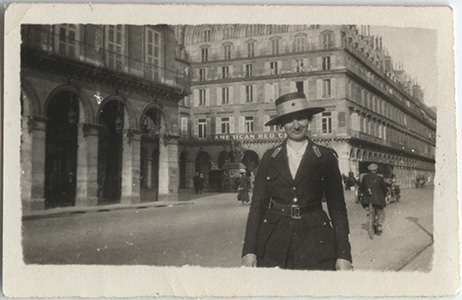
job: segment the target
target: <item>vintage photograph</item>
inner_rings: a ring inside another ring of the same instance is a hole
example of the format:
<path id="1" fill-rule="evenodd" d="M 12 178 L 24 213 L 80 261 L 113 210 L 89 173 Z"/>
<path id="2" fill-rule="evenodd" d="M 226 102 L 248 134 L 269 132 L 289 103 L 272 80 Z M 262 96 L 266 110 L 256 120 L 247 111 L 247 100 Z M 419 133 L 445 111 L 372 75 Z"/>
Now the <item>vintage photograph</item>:
<path id="1" fill-rule="evenodd" d="M 262 22 L 155 22 L 136 24 L 129 22 L 78 22 L 28 23 L 19 25 L 19 96 L 17 100 L 20 139 L 19 150 L 20 251 L 17 255 L 25 267 L 164 267 L 247 272 L 322 271 L 324 276 L 336 276 L 334 271 L 367 272 L 389 276 L 406 274 L 431 275 L 435 269 L 435 204 L 440 166 L 437 158 L 439 117 L 438 45 L 443 37 L 435 28 L 364 23 L 293 22 Z"/>
<path id="2" fill-rule="evenodd" d="M 262 258 L 257 265 L 301 269 L 335 269 L 335 258 L 351 263 L 353 255 L 356 269 L 430 271 L 433 249 L 433 191 L 435 171 L 436 115 L 435 99 L 426 99 L 423 86 L 403 68 L 403 62 L 395 61 L 375 28 L 368 25 L 268 25 L 253 24 L 159 25 L 103 25 L 57 24 L 53 25 L 22 25 L 21 74 L 22 139 L 21 152 L 24 262 L 36 264 L 97 264 L 196 265 L 210 267 L 239 267 L 247 215 L 249 220 L 243 253 Z M 435 66 L 436 33 L 429 31 L 384 27 L 384 31 L 422 39 Z M 300 156 L 292 163 L 291 154 Z"/>

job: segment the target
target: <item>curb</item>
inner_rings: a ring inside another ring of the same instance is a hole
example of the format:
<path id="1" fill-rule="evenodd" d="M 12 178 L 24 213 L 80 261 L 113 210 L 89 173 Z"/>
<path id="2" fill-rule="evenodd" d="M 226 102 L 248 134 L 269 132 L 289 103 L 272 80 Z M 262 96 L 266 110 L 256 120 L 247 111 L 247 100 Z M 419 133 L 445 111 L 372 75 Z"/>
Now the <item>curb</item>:
<path id="1" fill-rule="evenodd" d="M 188 201 L 189 202 L 171 202 L 139 203 L 127 205 L 116 204 L 95 206 L 89 207 L 82 207 L 60 208 L 52 209 L 45 211 L 41 211 L 34 213 L 29 213 L 22 216 L 22 221 L 34 220 L 43 218 L 62 217 L 80 214 L 106 212 L 116 211 L 120 210 L 137 209 L 158 208 L 171 207 L 183 205 L 191 205 L 196 203 Z"/>

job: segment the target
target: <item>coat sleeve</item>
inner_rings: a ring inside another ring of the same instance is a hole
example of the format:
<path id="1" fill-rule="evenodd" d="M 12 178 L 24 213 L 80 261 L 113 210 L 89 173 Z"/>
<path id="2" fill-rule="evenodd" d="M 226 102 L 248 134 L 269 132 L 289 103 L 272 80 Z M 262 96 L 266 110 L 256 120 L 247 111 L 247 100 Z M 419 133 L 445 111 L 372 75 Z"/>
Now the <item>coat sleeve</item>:
<path id="1" fill-rule="evenodd" d="M 253 194 L 251 204 L 247 221 L 245 237 L 242 255 L 243 256 L 250 253 L 256 254 L 256 248 L 258 232 L 262 222 L 263 217 L 269 205 L 269 196 L 266 187 L 266 180 L 269 156 L 268 151 L 262 158 L 255 178 Z"/>
<path id="2" fill-rule="evenodd" d="M 324 183 L 324 192 L 329 213 L 336 236 L 337 248 L 337 258 L 345 259 L 351 262 L 352 261 L 351 252 L 351 248 L 349 240 L 349 225 L 342 183 L 342 179 L 338 165 L 338 161 L 334 155 L 328 152 L 325 164 Z"/>

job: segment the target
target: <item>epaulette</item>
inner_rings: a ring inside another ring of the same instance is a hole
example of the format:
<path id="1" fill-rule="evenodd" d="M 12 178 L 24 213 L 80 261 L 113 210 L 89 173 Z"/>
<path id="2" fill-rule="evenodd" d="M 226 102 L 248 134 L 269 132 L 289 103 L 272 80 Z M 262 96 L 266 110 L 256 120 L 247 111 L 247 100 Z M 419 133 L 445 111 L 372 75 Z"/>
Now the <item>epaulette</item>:
<path id="1" fill-rule="evenodd" d="M 312 148 L 318 159 L 319 158 L 322 156 L 322 155 L 317 145 L 313 145 Z"/>
<path id="2" fill-rule="evenodd" d="M 282 145 L 278 145 L 280 146 L 275 147 L 273 153 L 271 155 L 272 158 L 275 158 L 282 149 Z"/>

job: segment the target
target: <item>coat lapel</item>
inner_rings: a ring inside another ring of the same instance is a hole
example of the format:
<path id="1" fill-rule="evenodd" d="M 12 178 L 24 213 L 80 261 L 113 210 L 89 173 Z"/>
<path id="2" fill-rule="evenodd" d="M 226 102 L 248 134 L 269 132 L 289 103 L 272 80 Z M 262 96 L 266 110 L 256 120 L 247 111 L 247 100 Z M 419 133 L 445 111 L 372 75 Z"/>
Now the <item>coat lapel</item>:
<path id="1" fill-rule="evenodd" d="M 320 158 L 320 153 L 318 149 L 313 148 L 313 147 L 317 147 L 310 139 L 306 149 L 306 150 L 303 156 L 296 174 L 295 179 L 295 183 L 299 183 L 302 180 L 313 170 L 319 165 L 321 161 Z"/>
<path id="2" fill-rule="evenodd" d="M 292 183 L 293 181 L 289 166 L 287 154 L 287 149 L 286 142 L 285 140 L 281 146 L 281 150 L 278 154 L 273 157 L 272 156 L 271 164 L 274 169 L 283 177 L 289 182 Z"/>

